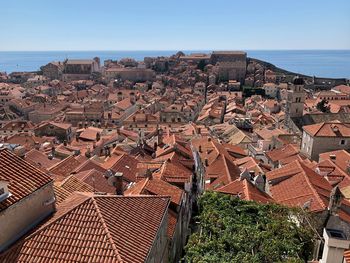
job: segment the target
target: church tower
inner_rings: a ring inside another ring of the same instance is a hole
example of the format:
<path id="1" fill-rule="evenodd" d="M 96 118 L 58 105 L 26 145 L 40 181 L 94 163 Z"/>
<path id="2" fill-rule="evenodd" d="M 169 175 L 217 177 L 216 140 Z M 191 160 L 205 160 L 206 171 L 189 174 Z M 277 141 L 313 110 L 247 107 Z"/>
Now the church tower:
<path id="1" fill-rule="evenodd" d="M 286 126 L 291 129 L 291 119 L 301 118 L 303 115 L 304 104 L 305 100 L 304 85 L 304 81 L 303 79 L 299 77 L 295 77 L 293 80 L 292 84 L 290 84 L 287 97 L 286 114 Z"/>

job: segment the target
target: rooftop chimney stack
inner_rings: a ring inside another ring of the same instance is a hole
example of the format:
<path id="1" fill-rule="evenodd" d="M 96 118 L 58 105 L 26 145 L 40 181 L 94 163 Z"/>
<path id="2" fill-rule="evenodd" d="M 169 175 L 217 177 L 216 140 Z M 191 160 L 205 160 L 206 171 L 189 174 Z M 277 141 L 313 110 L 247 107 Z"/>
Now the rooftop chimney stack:
<path id="1" fill-rule="evenodd" d="M 108 179 L 108 184 L 111 186 L 115 187 L 116 193 L 116 195 L 122 195 L 124 194 L 123 181 L 123 173 L 119 172 L 118 172 L 113 175 L 107 175 Z"/>
<path id="2" fill-rule="evenodd" d="M 324 248 L 322 258 L 319 263 L 343 263 L 344 251 L 344 250 L 349 249 L 350 244 L 350 240 L 348 240 L 344 232 L 340 230 L 332 229 L 327 229 L 325 228 L 323 232 L 324 242 Z"/>

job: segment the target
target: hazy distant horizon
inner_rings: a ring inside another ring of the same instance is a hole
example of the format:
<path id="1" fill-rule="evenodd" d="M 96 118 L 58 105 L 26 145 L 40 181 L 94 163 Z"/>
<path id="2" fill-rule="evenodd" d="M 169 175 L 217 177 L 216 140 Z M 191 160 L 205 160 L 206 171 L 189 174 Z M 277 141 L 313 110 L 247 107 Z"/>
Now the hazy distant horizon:
<path id="1" fill-rule="evenodd" d="M 312 76 L 336 78 L 346 78 L 350 79 L 350 50 L 243 50 L 247 52 L 247 56 L 265 61 L 273 64 L 281 68 L 297 73 Z M 209 53 L 214 50 L 114 50 L 109 51 L 103 50 L 81 51 L 62 51 L 0 51 L 0 71 L 12 72 L 17 71 L 36 71 L 42 66 L 53 61 L 62 61 L 65 59 L 87 59 L 95 57 L 100 57 L 102 64 L 105 59 L 119 60 L 126 57 L 133 58 L 138 61 L 142 61 L 146 56 L 169 56 L 181 51 L 186 54 L 197 53 Z"/>
<path id="2" fill-rule="evenodd" d="M 346 49 L 336 49 L 338 48 L 330 49 L 258 49 L 237 49 L 231 48 L 233 49 L 92 49 L 88 49 L 84 50 L 84 49 L 59 50 L 49 50 L 51 49 L 43 50 L 0 50 L 0 52 L 95 52 L 93 51 L 100 52 L 129 52 L 129 51 L 133 52 L 137 51 L 142 52 L 147 51 L 154 52 L 158 51 L 177 52 L 183 51 L 181 52 L 201 52 L 224 51 L 247 51 L 245 52 L 252 51 L 350 51 L 350 48 Z"/>

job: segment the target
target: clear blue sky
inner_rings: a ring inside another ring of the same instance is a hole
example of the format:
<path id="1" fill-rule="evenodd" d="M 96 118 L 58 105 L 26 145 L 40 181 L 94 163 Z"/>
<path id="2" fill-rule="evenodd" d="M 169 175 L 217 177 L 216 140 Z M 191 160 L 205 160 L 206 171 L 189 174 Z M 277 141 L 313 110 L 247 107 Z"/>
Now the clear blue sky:
<path id="1" fill-rule="evenodd" d="M 211 0 L 143 0 L 137 1 L 127 0 L 5 0 L 0 0 L 0 50 L 202 50 L 227 49 L 350 49 L 350 0 Z"/>

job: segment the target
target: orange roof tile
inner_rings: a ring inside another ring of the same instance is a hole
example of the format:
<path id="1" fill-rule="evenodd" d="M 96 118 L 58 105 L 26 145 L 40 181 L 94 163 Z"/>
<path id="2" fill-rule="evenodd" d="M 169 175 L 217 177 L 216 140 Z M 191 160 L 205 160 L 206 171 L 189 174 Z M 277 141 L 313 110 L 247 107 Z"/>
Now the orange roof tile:
<path id="1" fill-rule="evenodd" d="M 303 130 L 312 136 L 327 137 L 350 137 L 350 124 L 348 123 L 342 123 L 338 121 L 335 121 L 331 122 L 326 122 L 309 125 L 303 126 Z"/>
<path id="2" fill-rule="evenodd" d="M 122 196 L 106 196 L 75 194 L 60 205 L 56 214 L 49 222 L 2 254 L 0 256 L 0 262 L 101 262 L 146 262 L 153 245 L 161 224 L 167 214 L 169 199 L 165 197 L 147 196 L 128 197 Z"/>
<path id="3" fill-rule="evenodd" d="M 230 183 L 215 190 L 215 191 L 228 194 L 237 196 L 241 199 L 249 201 L 255 201 L 259 202 L 264 203 L 274 202 L 272 198 L 268 194 L 261 191 L 257 188 L 250 182 L 246 179 L 240 180 L 238 179 Z"/>
<path id="4" fill-rule="evenodd" d="M 266 177 L 271 184 L 270 189 L 272 196 L 277 202 L 290 206 L 301 206 L 310 201 L 310 210 L 316 212 L 325 210 L 328 205 L 328 201 L 332 188 L 330 184 L 325 178 L 321 176 L 301 162 L 295 161 L 289 164 L 288 164 L 281 168 L 266 173 Z"/>
<path id="5" fill-rule="evenodd" d="M 49 171 L 55 174 L 63 176 L 67 176 L 75 169 L 80 165 L 80 162 L 73 156 L 69 156 L 60 162 L 56 164 L 49 169 Z"/>
<path id="6" fill-rule="evenodd" d="M 0 212 L 13 205 L 42 187 L 50 183 L 52 183 L 52 179 L 46 174 L 29 163 L 17 156 L 12 153 L 6 149 L 0 149 L 0 178 L 9 182 L 8 187 L 9 191 L 12 195 L 5 200 L 0 203 Z"/>
<path id="7" fill-rule="evenodd" d="M 330 160 L 331 158 L 330 156 L 334 155 L 335 157 L 335 161 L 334 159 L 335 164 L 341 168 L 344 172 L 349 173 L 350 163 L 350 153 L 344 150 L 336 150 L 338 151 L 334 151 L 323 153 L 322 152 L 319 156 L 319 159 L 320 161 L 325 160 Z"/>

